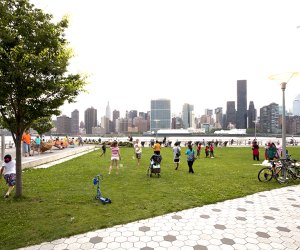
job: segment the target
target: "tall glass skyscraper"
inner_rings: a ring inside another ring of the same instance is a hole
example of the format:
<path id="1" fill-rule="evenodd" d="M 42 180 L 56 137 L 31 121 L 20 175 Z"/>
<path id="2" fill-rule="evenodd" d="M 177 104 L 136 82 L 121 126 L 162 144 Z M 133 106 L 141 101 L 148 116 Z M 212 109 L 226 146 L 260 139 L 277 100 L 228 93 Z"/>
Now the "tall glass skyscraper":
<path id="1" fill-rule="evenodd" d="M 162 129 L 170 129 L 171 127 L 171 104 L 170 100 L 166 99 L 159 99 L 155 100 L 151 100 L 151 104 L 150 123 L 150 130 L 153 131 L 157 132 L 157 130 Z"/>
<path id="2" fill-rule="evenodd" d="M 247 127 L 247 80 L 238 80 L 237 83 L 237 103 L 236 122 L 236 128 L 239 129 L 246 129 Z"/>
<path id="3" fill-rule="evenodd" d="M 182 112 L 182 116 L 183 124 L 185 129 L 192 127 L 193 123 L 192 119 L 193 117 L 194 106 L 187 103 L 186 102 L 183 106 Z"/>

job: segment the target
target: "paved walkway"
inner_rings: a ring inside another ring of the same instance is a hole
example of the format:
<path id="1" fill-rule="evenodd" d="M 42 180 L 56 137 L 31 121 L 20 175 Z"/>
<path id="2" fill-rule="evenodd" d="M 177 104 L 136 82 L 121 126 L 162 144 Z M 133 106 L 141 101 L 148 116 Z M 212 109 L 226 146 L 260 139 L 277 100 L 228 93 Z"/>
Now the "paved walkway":
<path id="1" fill-rule="evenodd" d="M 45 152 L 38 154 L 36 151 L 33 156 L 27 157 L 22 156 L 22 169 L 34 167 L 47 167 L 56 164 L 74 157 L 76 157 L 89 152 L 95 150 L 95 145 L 87 145 L 86 143 L 86 145 L 78 147 L 69 147 L 61 150 L 54 147 L 52 149 Z M 14 159 L 16 155 L 15 148 L 11 148 L 9 149 L 5 149 L 5 154 L 11 154 Z"/>
<path id="2" fill-rule="evenodd" d="M 252 250 L 260 249 L 273 250 L 293 250 L 300 249 L 300 185 L 296 185 L 254 194 L 245 197 L 187 210 L 181 211 L 110 228 L 94 231 L 33 246 L 21 249 L 27 250 L 66 249 L 103 249 L 162 250 L 166 249 L 199 250 L 206 249 L 213 250 L 222 249 L 227 250 L 231 249 Z"/>

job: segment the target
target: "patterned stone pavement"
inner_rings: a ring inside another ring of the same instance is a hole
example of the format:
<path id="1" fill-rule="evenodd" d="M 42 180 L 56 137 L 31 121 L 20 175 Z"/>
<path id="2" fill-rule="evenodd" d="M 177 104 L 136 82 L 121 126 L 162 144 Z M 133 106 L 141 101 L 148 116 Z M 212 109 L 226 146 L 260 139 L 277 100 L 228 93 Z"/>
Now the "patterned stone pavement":
<path id="1" fill-rule="evenodd" d="M 94 231 L 33 246 L 22 248 L 23 250 L 72 249 L 109 249 L 156 250 L 175 249 L 190 250 L 245 249 L 254 250 L 258 249 L 275 250 L 293 250 L 300 249 L 300 185 L 284 187 L 275 190 L 258 193 L 241 198 L 181 211 L 110 228 Z"/>

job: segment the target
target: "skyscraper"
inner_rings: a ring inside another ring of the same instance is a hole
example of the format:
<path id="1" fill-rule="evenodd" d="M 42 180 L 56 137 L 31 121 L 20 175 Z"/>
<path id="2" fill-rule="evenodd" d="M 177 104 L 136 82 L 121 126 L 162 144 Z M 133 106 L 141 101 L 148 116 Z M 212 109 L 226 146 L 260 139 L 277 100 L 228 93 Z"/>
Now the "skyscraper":
<path id="1" fill-rule="evenodd" d="M 106 116 L 111 122 L 111 111 L 109 103 L 109 101 L 106 107 Z"/>
<path id="2" fill-rule="evenodd" d="M 63 115 L 58 117 L 57 118 L 57 134 L 62 134 L 69 135 L 71 131 L 71 118 L 66 116 L 67 115 Z"/>
<path id="3" fill-rule="evenodd" d="M 170 100 L 166 99 L 159 99 L 155 100 L 151 100 L 151 111 L 150 130 L 152 131 L 156 131 L 160 129 L 170 129 L 171 125 L 171 104 Z"/>
<path id="4" fill-rule="evenodd" d="M 223 120 L 222 122 L 223 116 L 223 111 L 222 107 L 219 107 L 215 109 L 216 120 L 215 123 L 215 128 L 222 128 L 222 126 Z"/>
<path id="5" fill-rule="evenodd" d="M 227 102 L 226 117 L 226 127 L 225 125 L 226 129 L 229 125 L 233 126 L 234 125 L 235 127 L 236 123 L 236 115 L 235 102 L 233 101 L 229 101 Z"/>
<path id="6" fill-rule="evenodd" d="M 84 117 L 85 124 L 86 134 L 92 134 L 92 127 L 96 127 L 97 125 L 97 109 L 95 109 L 92 107 L 85 110 Z"/>
<path id="7" fill-rule="evenodd" d="M 271 103 L 270 105 L 264 106 L 260 109 L 260 128 L 261 132 L 266 133 L 277 133 L 281 132 L 279 121 L 279 105 L 275 103 Z"/>
<path id="8" fill-rule="evenodd" d="M 193 116 L 194 106 L 187 103 L 186 102 L 183 106 L 182 113 L 182 117 L 184 128 L 191 128 L 193 124 L 193 120 L 192 122 Z"/>
<path id="9" fill-rule="evenodd" d="M 76 108 L 72 113 L 71 111 L 71 134 L 74 135 L 78 135 L 79 133 L 79 112 Z"/>
<path id="10" fill-rule="evenodd" d="M 248 115 L 248 128 L 255 128 L 255 124 L 257 117 L 257 112 L 255 108 L 254 103 L 255 102 L 251 101 L 249 102 Z"/>
<path id="11" fill-rule="evenodd" d="M 247 127 L 247 80 L 238 80 L 237 83 L 237 103 L 236 122 L 236 128 L 241 129 L 246 129 Z"/>
<path id="12" fill-rule="evenodd" d="M 120 118 L 120 111 L 116 110 L 114 110 L 113 113 L 113 121 L 112 119 L 113 125 L 112 132 L 117 132 L 116 129 L 116 120 Z"/>

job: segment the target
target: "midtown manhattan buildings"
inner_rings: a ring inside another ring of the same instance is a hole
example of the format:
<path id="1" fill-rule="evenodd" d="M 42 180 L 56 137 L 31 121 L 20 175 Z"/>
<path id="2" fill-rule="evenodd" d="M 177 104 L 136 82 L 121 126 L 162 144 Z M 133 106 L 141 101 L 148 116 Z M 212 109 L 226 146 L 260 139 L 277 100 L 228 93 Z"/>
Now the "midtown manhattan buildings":
<path id="1" fill-rule="evenodd" d="M 247 80 L 238 80 L 237 83 L 237 103 L 236 122 L 236 128 L 239 129 L 246 129 L 247 127 Z"/>

